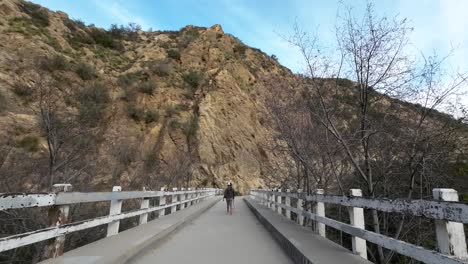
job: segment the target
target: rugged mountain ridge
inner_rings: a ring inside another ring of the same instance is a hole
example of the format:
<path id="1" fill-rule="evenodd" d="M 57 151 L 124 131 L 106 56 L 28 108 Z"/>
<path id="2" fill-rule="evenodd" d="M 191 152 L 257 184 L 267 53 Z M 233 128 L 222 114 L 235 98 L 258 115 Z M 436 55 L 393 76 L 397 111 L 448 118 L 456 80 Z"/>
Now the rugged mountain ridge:
<path id="1" fill-rule="evenodd" d="M 107 189 L 114 183 L 130 188 L 191 185 L 198 186 L 223 186 L 226 181 L 232 181 L 244 192 L 248 187 L 263 185 L 262 176 L 271 162 L 277 163 L 286 158 L 265 149 L 272 132 L 265 122 L 263 98 L 269 91 L 264 79 L 282 75 L 286 79 L 296 77 L 272 58 L 258 50 L 246 46 L 233 36 L 224 33 L 220 25 L 205 28 L 188 26 L 178 31 L 144 32 L 136 28 L 116 28 L 106 31 L 72 20 L 64 12 L 54 12 L 25 1 L 8 0 L 0 2 L 0 90 L 2 109 L 0 116 L 2 156 L 2 176 L 7 183 L 2 191 L 25 190 L 43 190 L 49 183 L 45 176 L 48 156 L 47 136 L 41 128 L 39 83 L 47 82 L 48 87 L 55 87 L 53 93 L 58 98 L 52 102 L 63 119 L 70 118 L 82 123 L 88 109 L 96 105 L 96 95 L 83 95 L 83 90 L 95 91 L 101 89 L 109 96 L 101 100 L 102 108 L 92 110 L 101 115 L 83 127 L 73 127 L 72 131 L 87 131 L 94 145 L 76 157 L 77 160 L 68 161 L 66 156 L 76 152 L 70 142 L 60 157 L 68 166 L 54 170 L 55 181 L 70 181 L 80 188 Z M 12 167 L 18 172 L 16 176 L 5 174 Z M 20 166 L 20 159 L 27 164 Z"/>

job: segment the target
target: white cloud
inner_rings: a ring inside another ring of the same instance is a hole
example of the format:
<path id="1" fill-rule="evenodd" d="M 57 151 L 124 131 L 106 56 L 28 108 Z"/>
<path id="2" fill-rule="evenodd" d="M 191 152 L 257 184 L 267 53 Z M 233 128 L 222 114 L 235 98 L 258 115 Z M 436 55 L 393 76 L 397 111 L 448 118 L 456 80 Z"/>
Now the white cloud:
<path id="1" fill-rule="evenodd" d="M 130 12 L 125 6 L 120 3 L 116 1 L 102 0 L 94 0 L 94 4 L 111 18 L 112 21 L 117 21 L 121 24 L 125 25 L 132 22 L 141 25 L 143 29 L 147 29 L 151 26 L 145 19 Z"/>

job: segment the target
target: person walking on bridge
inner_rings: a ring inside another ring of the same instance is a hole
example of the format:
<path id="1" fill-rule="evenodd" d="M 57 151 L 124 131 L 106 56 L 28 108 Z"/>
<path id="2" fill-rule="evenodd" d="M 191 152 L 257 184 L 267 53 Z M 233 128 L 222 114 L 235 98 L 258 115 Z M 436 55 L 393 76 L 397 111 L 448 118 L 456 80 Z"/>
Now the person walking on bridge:
<path id="1" fill-rule="evenodd" d="M 234 202 L 235 192 L 232 186 L 232 182 L 231 184 L 230 182 L 224 192 L 223 202 L 225 198 L 226 199 L 227 207 L 227 213 L 231 215 L 232 215 L 233 204 Z"/>

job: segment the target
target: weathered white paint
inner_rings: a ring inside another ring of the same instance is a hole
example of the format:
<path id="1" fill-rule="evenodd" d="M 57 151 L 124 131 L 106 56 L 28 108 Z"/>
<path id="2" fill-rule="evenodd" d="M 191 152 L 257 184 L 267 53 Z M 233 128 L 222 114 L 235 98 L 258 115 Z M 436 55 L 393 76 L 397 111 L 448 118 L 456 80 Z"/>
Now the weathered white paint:
<path id="1" fill-rule="evenodd" d="M 63 235 L 78 231 L 87 229 L 98 226 L 103 225 L 122 220 L 127 218 L 139 216 L 143 214 L 147 214 L 151 212 L 161 210 L 172 206 L 172 204 L 161 206 L 144 209 L 140 209 L 115 215 L 110 215 L 72 223 L 43 229 L 7 237 L 0 238 L 0 252 L 39 242 Z M 199 196 L 197 199 L 207 198 L 213 196 L 211 191 L 205 191 L 203 196 Z"/>
<path id="2" fill-rule="evenodd" d="M 304 225 L 304 216 L 302 214 L 298 214 L 297 217 L 298 224 L 302 226 Z M 297 199 L 297 210 L 298 208 L 301 212 L 303 209 L 303 200 L 301 199 Z M 297 191 L 298 193 L 302 193 L 303 190 L 302 189 L 298 189 Z"/>
<path id="3" fill-rule="evenodd" d="M 288 196 L 295 199 L 301 199 L 314 202 L 321 202 L 351 207 L 357 207 L 369 209 L 375 209 L 383 212 L 400 213 L 429 218 L 433 219 L 446 220 L 455 222 L 468 223 L 468 204 L 458 202 L 423 200 L 396 199 L 392 200 L 388 199 L 374 199 L 358 197 L 331 195 L 308 195 L 305 193 L 300 192 L 298 193 L 283 193 L 283 196 Z M 256 190 L 260 192 L 269 192 L 266 190 Z"/>
<path id="4" fill-rule="evenodd" d="M 35 194 L 19 193 L 2 193 L 0 196 L 0 211 L 9 209 L 13 209 L 33 207 L 37 207 L 50 206 L 55 205 L 56 197 L 56 193 L 39 193 Z"/>
<path id="5" fill-rule="evenodd" d="M 291 198 L 287 196 L 285 198 L 285 203 L 287 206 L 291 206 Z M 291 212 L 290 210 L 286 210 L 286 217 L 289 219 L 291 219 Z M 290 193 L 290 189 L 287 189 L 286 192 L 289 193 Z"/>
<path id="6" fill-rule="evenodd" d="M 456 256 L 457 258 L 464 259 L 468 258 L 467 248 L 463 224 L 444 220 L 435 220 L 436 230 L 436 234 L 438 245 L 439 251 L 442 253 Z M 433 189 L 433 198 L 437 200 L 450 201 L 458 201 L 458 194 L 456 190 L 452 189 Z"/>
<path id="7" fill-rule="evenodd" d="M 149 198 L 142 198 L 140 206 L 140 209 L 145 209 L 149 208 L 150 200 Z M 139 218 L 139 225 L 147 223 L 148 218 L 148 214 L 141 214 Z M 143 187 L 143 191 L 146 191 L 146 189 L 147 188 Z"/>
<path id="8" fill-rule="evenodd" d="M 363 208 L 354 207 L 350 207 L 349 210 L 350 222 L 352 226 L 354 226 L 358 228 L 365 229 L 365 225 L 364 212 Z M 367 248 L 366 241 L 362 239 L 355 236 L 352 236 L 352 247 L 353 253 L 358 255 L 362 257 L 363 258 L 367 259 Z M 352 196 L 361 197 L 362 195 L 362 190 L 360 189 L 351 189 L 350 191 L 350 195 Z"/>
<path id="9" fill-rule="evenodd" d="M 69 223 L 69 213 L 70 205 L 55 205 L 48 209 L 49 226 L 52 227 L 63 225 Z M 65 242 L 65 235 L 61 235 L 52 240 L 48 240 L 43 253 L 43 258 L 54 258 L 59 256 L 63 254 Z M 52 188 L 54 193 L 64 192 L 68 192 L 72 190 L 72 184 L 54 184 Z"/>
<path id="10" fill-rule="evenodd" d="M 185 193 L 181 193 L 183 194 L 179 194 L 181 195 L 179 196 L 181 201 L 185 201 L 186 200 Z M 180 206 L 180 210 L 184 209 L 185 207 L 185 202 L 183 202 Z M 185 188 L 181 188 L 181 191 L 185 191 Z"/>
<path id="11" fill-rule="evenodd" d="M 277 203 L 281 204 L 282 202 L 281 189 L 278 189 L 277 193 L 276 194 Z M 278 213 L 281 215 L 282 213 L 282 207 L 277 206 L 279 207 L 276 208 Z"/>
<path id="12" fill-rule="evenodd" d="M 176 192 L 177 190 L 177 188 L 173 188 L 174 194 L 173 192 L 172 199 L 172 204 L 174 204 L 171 208 L 171 214 L 176 212 L 177 208 L 177 204 L 178 200 L 177 198 L 178 196 Z"/>
<path id="13" fill-rule="evenodd" d="M 110 206 L 110 210 L 109 214 L 110 216 L 120 214 L 122 205 L 122 200 L 111 200 Z M 107 231 L 107 237 L 118 234 L 119 230 L 120 221 L 118 220 L 108 224 Z M 121 186 L 114 186 L 112 191 L 115 192 L 120 192 L 121 190 Z"/>
<path id="14" fill-rule="evenodd" d="M 284 205 L 277 205 L 287 209 L 288 209 L 298 214 L 301 214 L 306 217 L 349 234 L 363 239 L 401 254 L 429 264 L 438 264 L 442 263 L 449 264 L 455 264 L 466 263 L 464 261 L 451 256 L 445 255 L 435 251 L 430 250 L 402 241 L 398 240 L 366 230 L 355 227 L 351 225 L 328 218 L 319 216 L 313 213 L 302 210 Z"/>
<path id="15" fill-rule="evenodd" d="M 318 216 L 325 217 L 325 206 L 323 202 L 316 202 L 314 209 L 315 212 Z M 319 222 L 316 226 L 317 226 L 317 231 L 320 236 L 325 237 L 326 237 L 326 229 L 325 224 Z M 315 194 L 322 195 L 324 194 L 324 190 L 322 189 L 317 189 Z"/>

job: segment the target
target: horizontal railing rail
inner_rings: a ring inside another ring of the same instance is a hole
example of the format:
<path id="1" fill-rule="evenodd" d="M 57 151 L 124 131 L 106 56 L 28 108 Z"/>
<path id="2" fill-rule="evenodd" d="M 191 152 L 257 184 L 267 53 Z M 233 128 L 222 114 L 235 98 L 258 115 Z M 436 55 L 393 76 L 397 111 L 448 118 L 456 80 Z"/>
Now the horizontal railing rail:
<path id="1" fill-rule="evenodd" d="M 467 204 L 455 202 L 428 200 L 405 200 L 371 199 L 359 197 L 361 191 L 356 189 L 351 190 L 357 196 L 343 196 L 316 194 L 310 195 L 301 192 L 295 193 L 259 189 L 261 190 L 251 190 L 252 197 L 268 207 L 282 215 L 285 210 L 284 216 L 292 220 L 291 213 L 295 213 L 297 217 L 297 222 L 302 225 L 305 217 L 317 223 L 316 231 L 322 236 L 326 238 L 325 225 L 352 235 L 353 252 L 367 259 L 367 252 L 366 241 L 370 242 L 401 254 L 426 263 L 468 263 L 466 244 L 463 226 Z M 434 219 L 435 221 L 439 252 L 428 249 L 373 232 L 365 229 L 363 208 L 374 209 L 381 211 L 408 214 Z M 332 204 L 345 206 L 349 208 L 351 224 L 344 223 L 325 216 L 325 204 Z M 440 194 L 440 199 L 448 198 L 455 200 L 453 195 L 455 191 L 450 189 L 435 189 L 434 194 Z M 315 202 L 314 208 L 309 211 L 303 209 L 303 202 Z M 291 206 L 291 199 L 296 199 L 297 208 Z M 321 189 L 317 193 L 324 193 Z M 286 199 L 283 204 L 283 197 Z M 382 206 L 378 203 L 382 201 Z"/>
<path id="2" fill-rule="evenodd" d="M 320 202 L 351 207 L 357 207 L 369 209 L 375 209 L 383 212 L 398 213 L 422 217 L 441 220 L 445 220 L 464 223 L 468 223 L 468 204 L 459 202 L 449 201 L 423 200 L 397 199 L 389 199 L 367 198 L 351 196 L 335 195 L 308 194 L 306 193 L 283 193 L 282 197 L 289 197 L 295 199 L 301 199 L 305 201 L 316 202 Z M 264 190 L 260 190 L 264 192 L 271 192 Z"/>
<path id="3" fill-rule="evenodd" d="M 176 187 L 171 191 L 131 191 L 121 192 L 119 186 L 114 187 L 113 192 L 65 192 L 71 186 L 67 185 L 60 185 L 59 187 L 66 187 L 64 192 L 50 193 L 6 193 L 0 194 L 0 211 L 36 207 L 50 207 L 49 212 L 49 222 L 55 223 L 47 228 L 0 238 L 0 252 L 14 249 L 20 247 L 43 241 L 48 240 L 50 245 L 44 255 L 48 257 L 55 257 L 62 254 L 66 234 L 107 224 L 108 225 L 107 236 L 118 234 L 120 220 L 138 216 L 140 225 L 146 223 L 148 218 L 148 214 L 152 212 L 159 212 L 158 217 L 164 216 L 167 208 L 170 208 L 170 214 L 176 212 L 207 198 L 221 193 L 220 189 L 210 188 L 206 188 L 195 190 L 190 189 L 178 191 Z M 110 215 L 69 223 L 69 205 L 94 202 L 101 202 L 109 200 L 111 204 L 109 214 Z M 141 199 L 141 208 L 125 212 L 121 212 L 122 200 Z M 148 201 L 153 198 L 158 198 L 158 206 L 150 207 Z M 167 203 L 167 197 L 171 197 L 170 203 Z"/>

